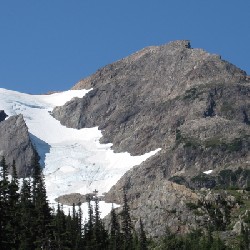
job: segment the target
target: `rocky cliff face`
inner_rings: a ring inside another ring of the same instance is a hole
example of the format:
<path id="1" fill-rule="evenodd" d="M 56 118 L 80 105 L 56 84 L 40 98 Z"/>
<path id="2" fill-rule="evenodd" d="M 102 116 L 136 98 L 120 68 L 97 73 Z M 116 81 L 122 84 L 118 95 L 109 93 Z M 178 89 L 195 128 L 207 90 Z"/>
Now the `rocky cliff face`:
<path id="1" fill-rule="evenodd" d="M 191 179 L 207 170 L 213 170 L 214 175 L 225 169 L 235 170 L 239 168 L 250 169 L 250 157 L 249 153 L 250 143 L 250 98 L 250 80 L 246 73 L 233 65 L 223 60 L 219 56 L 210 54 L 200 49 L 191 49 L 189 41 L 176 41 L 163 46 L 147 48 L 99 70 L 93 75 L 79 82 L 73 89 L 94 88 L 84 98 L 72 100 L 65 105 L 54 109 L 53 114 L 61 123 L 69 127 L 79 128 L 97 126 L 102 130 L 103 137 L 101 139 L 103 143 L 112 142 L 114 150 L 118 152 L 127 151 L 134 155 L 142 154 L 159 147 L 163 149 L 156 155 L 137 167 L 126 173 L 118 183 L 112 188 L 107 196 L 109 200 L 121 200 L 121 187 L 125 185 L 132 204 L 141 204 L 137 206 L 132 205 L 134 215 L 140 213 L 142 204 L 145 208 L 145 212 L 154 222 L 154 228 L 159 228 L 165 212 L 154 213 L 155 206 L 144 206 L 149 198 L 145 196 L 145 192 L 152 194 L 153 199 L 162 200 L 160 193 L 170 193 L 170 188 L 163 190 L 166 185 L 170 187 L 167 181 L 172 178 L 184 178 L 187 186 Z M 174 201 L 169 207 L 175 207 Z M 164 202 L 165 206 L 169 206 L 168 202 Z M 172 197 L 179 197 L 175 193 Z M 245 181 L 242 185 L 247 185 Z"/>
<path id="2" fill-rule="evenodd" d="M 30 175 L 31 171 L 31 160 L 35 153 L 36 153 L 29 136 L 28 129 L 26 125 L 22 115 L 15 115 L 17 116 L 12 116 L 5 120 L 0 123 L 0 139 L 1 137 L 0 146 L 0 155 L 5 157 L 7 163 L 11 165 L 14 159 L 15 160 L 17 171 L 18 177 L 25 177 Z"/>
<path id="3" fill-rule="evenodd" d="M 161 139 L 166 137 L 168 141 L 173 141 L 176 128 L 186 121 L 217 115 L 228 119 L 248 122 L 249 108 L 247 101 L 249 94 L 249 84 L 244 84 L 246 77 L 246 73 L 231 64 L 221 60 L 218 56 L 210 54 L 200 49 L 191 49 L 188 41 L 177 41 L 164 46 L 147 48 L 127 58 L 105 67 L 92 76 L 79 82 L 74 88 L 90 87 L 94 88 L 85 98 L 73 100 L 62 107 L 54 110 L 53 115 L 66 126 L 77 128 L 99 126 L 103 134 L 103 142 L 113 142 L 115 151 L 127 151 L 133 154 L 142 154 L 159 146 L 163 147 L 169 143 Z"/>
<path id="4" fill-rule="evenodd" d="M 4 111 L 5 110 L 0 110 L 0 122 L 4 121 L 6 119 L 7 115 Z"/>

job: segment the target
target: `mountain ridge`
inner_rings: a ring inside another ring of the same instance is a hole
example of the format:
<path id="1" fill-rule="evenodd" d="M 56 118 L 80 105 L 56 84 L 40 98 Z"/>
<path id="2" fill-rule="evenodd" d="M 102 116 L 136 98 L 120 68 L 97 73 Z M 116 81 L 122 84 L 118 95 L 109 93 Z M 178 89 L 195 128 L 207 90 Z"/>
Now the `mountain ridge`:
<path id="1" fill-rule="evenodd" d="M 15 116 L 11 116 L 6 120 L 0 122 L 0 136 L 1 140 L 0 147 L 0 155 L 5 157 L 7 163 L 11 164 L 15 161 L 18 177 L 26 177 L 31 175 L 32 171 L 32 159 L 37 153 L 34 146 L 31 141 L 27 125 L 26 124 L 22 115 L 20 114 Z"/>
<path id="2" fill-rule="evenodd" d="M 96 126 L 102 131 L 101 143 L 113 143 L 113 149 L 117 152 L 127 151 L 134 155 L 139 155 L 159 147 L 161 151 L 140 165 L 128 171 L 111 189 L 106 196 L 107 200 L 120 203 L 122 199 L 122 186 L 127 189 L 129 199 L 133 208 L 131 213 L 138 216 L 140 208 L 136 205 L 139 201 L 146 204 L 149 197 L 154 197 L 154 192 L 167 181 L 179 179 L 188 188 L 197 188 L 200 183 L 195 181 L 202 173 L 209 170 L 213 173 L 199 187 L 210 188 L 219 184 L 216 176 L 225 170 L 236 171 L 239 167 L 248 170 L 250 166 L 250 130 L 249 126 L 250 108 L 250 81 L 246 73 L 232 64 L 223 60 L 217 55 L 210 54 L 200 49 L 192 49 L 189 41 L 177 41 L 161 46 L 148 48 L 100 69 L 94 74 L 76 84 L 73 88 L 94 88 L 84 98 L 72 100 L 61 107 L 55 108 L 51 114 L 63 124 L 69 127 L 80 128 Z M 157 228 L 163 231 L 167 219 L 161 209 L 173 208 L 173 203 L 164 199 L 156 216 L 149 205 L 145 207 L 144 214 L 153 224 L 153 228 Z M 241 188 L 246 187 L 248 181 L 239 175 L 237 185 Z M 194 222 L 190 220 L 187 224 L 186 229 L 192 227 Z M 147 196 L 143 191 L 147 189 Z M 152 231 L 152 235 L 158 234 Z"/>
<path id="3" fill-rule="evenodd" d="M 80 91 L 78 97 L 65 92 L 44 96 L 32 96 L 16 93 L 2 106 L 7 105 L 10 117 L 0 123 L 2 136 L 12 136 L 6 139 L 7 143 L 14 138 L 7 130 L 12 120 L 16 137 L 23 127 L 26 135 L 28 131 L 22 115 L 16 117 L 11 115 L 23 112 L 28 123 L 34 131 L 25 141 L 37 144 L 40 155 L 51 163 L 60 158 L 53 168 L 46 168 L 45 175 L 49 180 L 48 190 L 60 192 L 60 184 L 64 183 L 62 196 L 68 190 L 80 192 L 84 195 L 96 184 L 99 188 L 102 182 L 110 187 L 112 182 L 106 183 L 102 176 L 103 172 L 113 180 L 108 171 L 116 167 L 116 179 L 125 169 L 129 169 L 103 198 L 107 202 L 122 203 L 123 195 L 122 189 L 126 189 L 134 222 L 138 225 L 140 216 L 147 225 L 149 235 L 158 236 L 164 232 L 166 224 L 174 232 L 186 232 L 205 224 L 206 216 L 200 218 L 201 224 L 197 223 L 196 216 L 185 204 L 190 203 L 199 203 L 204 197 L 196 189 L 211 189 L 232 184 L 240 188 L 249 189 L 250 150 L 250 79 L 246 72 L 223 60 L 220 56 L 211 54 L 201 49 L 192 49 L 189 40 L 171 42 L 161 46 L 151 46 L 100 69 L 94 74 L 78 82 L 72 89 Z M 138 157 L 148 152 L 153 156 L 138 165 L 125 165 L 134 157 L 119 158 L 122 162 L 110 158 L 109 148 L 110 144 L 101 146 L 95 141 L 100 139 L 103 144 L 112 143 L 112 149 L 116 152 L 126 152 Z M 43 124 L 45 115 L 49 125 L 45 131 L 40 131 L 36 124 Z M 68 139 L 73 136 L 75 141 L 64 144 L 63 133 L 67 134 Z M 107 156 L 94 156 L 96 147 Z M 17 149 L 21 141 L 13 140 L 13 144 Z M 15 127 L 18 123 L 14 120 L 18 117 L 23 125 Z M 105 168 L 102 157 L 110 161 Z M 71 188 L 77 183 L 78 190 Z M 70 159 L 73 154 L 78 160 Z M 80 90 L 85 93 L 84 88 L 89 91 L 84 95 Z M 73 177 L 77 172 L 76 181 Z M 84 151 L 88 146 L 90 151 Z M 86 141 L 86 144 L 78 140 Z M 66 179 L 70 175 L 70 180 Z"/>

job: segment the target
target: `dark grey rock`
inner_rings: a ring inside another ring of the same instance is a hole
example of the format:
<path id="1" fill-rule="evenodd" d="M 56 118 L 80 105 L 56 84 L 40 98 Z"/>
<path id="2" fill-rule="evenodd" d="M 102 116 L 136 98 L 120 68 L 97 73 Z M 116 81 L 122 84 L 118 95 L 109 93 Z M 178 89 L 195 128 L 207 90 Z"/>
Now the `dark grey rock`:
<path id="1" fill-rule="evenodd" d="M 18 177 L 25 177 L 31 175 L 31 160 L 36 152 L 32 144 L 29 136 L 28 129 L 26 125 L 22 115 L 15 116 L 11 116 L 6 120 L 0 123 L 0 156 L 5 156 L 6 162 L 10 165 L 12 164 L 13 160 L 15 160 L 17 171 Z M 9 169 L 9 170 L 11 174 L 11 169 Z"/>
<path id="2" fill-rule="evenodd" d="M 7 117 L 9 116 L 3 111 L 5 110 L 0 110 L 0 122 L 4 121 L 6 118 Z"/>
<path id="3" fill-rule="evenodd" d="M 93 201 L 95 200 L 95 194 L 93 193 L 88 193 L 84 195 L 83 195 L 79 193 L 70 193 L 72 194 L 67 194 L 60 196 L 55 199 L 55 201 L 60 203 L 61 204 L 71 206 L 73 206 L 73 204 L 78 205 L 88 201 L 89 199 Z M 99 201 L 100 201 L 104 198 L 102 197 L 98 197 Z"/>
<path id="4" fill-rule="evenodd" d="M 139 155 L 157 148 L 163 148 L 160 152 L 143 163 L 127 172 L 110 191 L 106 196 L 109 201 L 120 203 L 122 195 L 122 186 L 127 188 L 130 199 L 133 216 L 147 217 L 147 221 L 152 221 L 152 236 L 165 229 L 161 227 L 167 220 L 165 213 L 166 206 L 170 212 L 176 207 L 181 212 L 183 205 L 177 203 L 178 192 L 173 191 L 173 195 L 167 195 L 173 202 L 164 199 L 159 205 L 157 198 L 165 184 L 170 188 L 166 192 L 171 193 L 171 185 L 167 184 L 167 180 L 174 176 L 184 176 L 187 180 L 206 170 L 213 169 L 215 174 L 224 169 L 250 168 L 250 129 L 249 125 L 250 109 L 250 79 L 245 72 L 228 62 L 221 60 L 220 56 L 210 54 L 201 49 L 191 49 L 189 41 L 176 41 L 163 46 L 149 47 L 99 70 L 93 75 L 79 82 L 73 89 L 94 88 L 83 98 L 77 98 L 60 107 L 56 107 L 53 112 L 53 116 L 66 126 L 81 129 L 79 128 L 98 126 L 102 131 L 101 143 L 113 143 L 113 149 L 117 152 L 127 151 L 134 155 Z M 180 220 L 179 224 L 184 223 L 188 219 L 171 212 L 172 218 L 169 223 L 176 224 L 176 220 Z M 191 222 L 193 217 L 187 214 Z M 156 207 L 160 208 L 154 213 Z"/>
<path id="5" fill-rule="evenodd" d="M 83 98 L 77 98 L 60 107 L 54 108 L 53 115 L 68 127 L 80 128 L 98 126 L 102 131 L 103 136 L 100 141 L 104 143 L 112 142 L 115 152 L 127 151 L 134 155 L 138 155 L 160 147 L 164 150 L 158 156 L 158 164 L 163 170 L 165 177 L 172 175 L 176 172 L 184 169 L 201 170 L 209 168 L 215 169 L 229 163 L 239 162 L 236 166 L 247 161 L 248 153 L 248 147 L 243 147 L 241 151 L 232 152 L 228 156 L 228 152 L 217 147 L 204 147 L 208 140 L 217 137 L 217 141 L 227 137 L 232 140 L 239 137 L 248 144 L 250 131 L 248 121 L 250 114 L 250 84 L 245 72 L 225 61 L 221 60 L 219 56 L 210 54 L 200 49 L 191 49 L 188 41 L 177 41 L 163 46 L 146 48 L 126 58 L 100 69 L 97 73 L 78 83 L 73 89 L 88 87 L 94 88 Z M 188 130 L 186 142 L 176 141 L 176 133 L 179 129 L 182 134 Z M 193 133 L 195 133 L 197 147 L 185 147 L 194 143 Z"/>
<path id="6" fill-rule="evenodd" d="M 155 47 L 150 47 L 138 52 L 133 55 L 103 68 L 93 75 L 77 84 L 74 89 L 89 87 L 94 88 L 83 99 L 77 98 L 60 107 L 54 109 L 53 116 L 69 127 L 79 128 L 98 126 L 103 135 L 102 142 L 113 142 L 115 151 L 127 151 L 133 154 L 142 154 L 158 147 L 164 147 L 173 136 L 178 125 L 187 120 L 199 119 L 206 116 L 216 115 L 240 121 L 248 121 L 249 114 L 249 84 L 245 84 L 246 80 L 246 73 L 233 65 L 222 60 L 218 56 L 210 54 L 200 49 L 190 49 L 188 41 L 177 41 L 163 46 Z"/>

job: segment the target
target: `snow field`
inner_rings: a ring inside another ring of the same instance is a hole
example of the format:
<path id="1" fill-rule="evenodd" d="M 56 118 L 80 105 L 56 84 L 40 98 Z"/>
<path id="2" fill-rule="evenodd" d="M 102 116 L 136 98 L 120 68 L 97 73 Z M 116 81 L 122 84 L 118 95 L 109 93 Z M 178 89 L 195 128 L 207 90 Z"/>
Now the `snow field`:
<path id="1" fill-rule="evenodd" d="M 0 109 L 3 109 L 9 116 L 13 115 L 22 114 L 29 129 L 31 139 L 41 157 L 41 164 L 44 168 L 45 181 L 48 198 L 51 203 L 55 203 L 54 199 L 61 195 L 73 193 L 80 193 L 84 194 L 92 192 L 96 189 L 101 194 L 108 191 L 121 177 L 124 173 L 134 166 L 140 164 L 161 149 L 158 149 L 140 156 L 132 156 L 128 153 L 114 153 L 110 148 L 112 144 L 100 144 L 101 132 L 97 127 L 93 128 L 87 128 L 78 130 L 62 126 L 59 121 L 53 118 L 50 114 L 54 107 L 63 105 L 68 101 L 75 97 L 82 97 L 90 90 L 73 90 L 47 95 L 30 95 L 0 88 Z M 100 201 L 100 209 L 102 213 L 102 217 L 111 211 L 111 205 Z M 83 216 L 87 211 L 87 207 L 85 203 L 82 206 Z M 69 208 L 64 206 L 66 210 Z"/>

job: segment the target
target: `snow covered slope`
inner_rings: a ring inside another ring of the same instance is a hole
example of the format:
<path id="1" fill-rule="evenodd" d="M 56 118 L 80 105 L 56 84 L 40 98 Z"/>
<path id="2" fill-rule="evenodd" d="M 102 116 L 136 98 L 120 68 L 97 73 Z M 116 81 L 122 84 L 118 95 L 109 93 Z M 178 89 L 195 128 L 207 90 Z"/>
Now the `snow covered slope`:
<path id="1" fill-rule="evenodd" d="M 74 97 L 82 97 L 89 91 L 85 90 L 74 90 L 48 95 L 30 95 L 0 88 L 0 109 L 3 109 L 10 116 L 22 113 L 29 129 L 31 138 L 41 158 L 41 163 L 44 167 L 44 171 L 48 197 L 51 203 L 57 197 L 64 194 L 75 193 L 80 193 L 85 194 L 91 192 L 96 189 L 101 194 L 108 191 L 119 179 L 125 172 L 134 166 L 139 164 L 158 151 L 159 149 L 141 156 L 131 156 L 127 153 L 114 153 L 110 148 L 112 144 L 100 144 L 101 131 L 96 128 L 87 128 L 79 130 L 64 127 L 55 119 L 50 114 L 54 107 L 62 105 Z"/>

